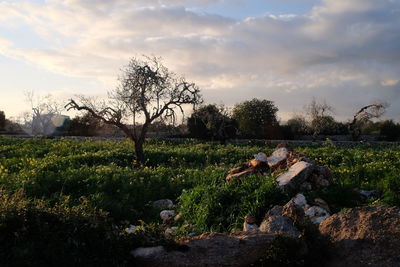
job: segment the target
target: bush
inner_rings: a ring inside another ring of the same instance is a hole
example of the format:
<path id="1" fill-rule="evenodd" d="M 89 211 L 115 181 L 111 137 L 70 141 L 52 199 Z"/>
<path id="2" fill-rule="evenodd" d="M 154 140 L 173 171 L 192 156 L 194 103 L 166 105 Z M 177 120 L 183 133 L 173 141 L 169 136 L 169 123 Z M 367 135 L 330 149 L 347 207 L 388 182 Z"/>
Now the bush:
<path id="1" fill-rule="evenodd" d="M 108 217 L 106 213 L 93 207 L 87 199 L 81 198 L 79 205 L 72 205 L 68 196 L 52 205 L 42 200 L 30 200 L 25 197 L 23 191 L 19 190 L 13 194 L 8 194 L 1 188 L 0 193 L 0 265 L 5 266 L 133 266 L 134 262 L 129 253 L 133 248 L 146 245 L 163 244 L 169 245 L 174 243 L 165 239 L 161 233 L 161 228 L 153 225 L 147 226 L 142 225 L 139 230 L 132 234 L 125 233 L 123 225 L 119 226 L 114 225 L 112 219 Z"/>

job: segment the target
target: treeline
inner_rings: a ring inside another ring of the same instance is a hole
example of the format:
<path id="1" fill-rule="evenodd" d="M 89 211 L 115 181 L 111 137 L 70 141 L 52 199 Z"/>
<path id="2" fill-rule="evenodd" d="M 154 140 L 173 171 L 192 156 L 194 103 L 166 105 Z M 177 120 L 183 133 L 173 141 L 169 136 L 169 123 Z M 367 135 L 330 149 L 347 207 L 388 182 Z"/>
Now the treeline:
<path id="1" fill-rule="evenodd" d="M 325 102 L 318 102 L 314 99 L 304 109 L 303 113 L 294 116 L 284 123 L 280 122 L 277 117 L 278 109 L 273 102 L 268 100 L 253 99 L 236 104 L 233 108 L 228 108 L 222 105 L 211 104 L 203 105 L 195 109 L 185 121 L 179 125 L 167 123 L 161 120 L 153 122 L 149 127 L 148 137 L 180 137 L 219 141 L 223 143 L 230 139 L 237 139 L 298 140 L 305 139 L 322 140 L 328 137 L 344 136 L 340 140 L 360 140 L 361 136 L 369 136 L 375 140 L 384 141 L 400 141 L 400 124 L 390 120 L 373 121 L 374 118 L 378 118 L 383 114 L 385 106 L 380 104 L 378 106 L 368 105 L 368 109 L 372 106 L 375 110 L 363 110 L 362 114 L 356 113 L 352 121 L 344 122 L 336 121 L 332 114 L 334 109 Z M 119 129 L 93 117 L 89 113 L 65 121 L 63 125 L 58 127 L 55 135 L 78 136 L 103 136 L 108 137 L 125 136 Z M 22 128 L 17 123 L 7 120 L 4 112 L 0 110 L 0 133 L 22 133 Z"/>

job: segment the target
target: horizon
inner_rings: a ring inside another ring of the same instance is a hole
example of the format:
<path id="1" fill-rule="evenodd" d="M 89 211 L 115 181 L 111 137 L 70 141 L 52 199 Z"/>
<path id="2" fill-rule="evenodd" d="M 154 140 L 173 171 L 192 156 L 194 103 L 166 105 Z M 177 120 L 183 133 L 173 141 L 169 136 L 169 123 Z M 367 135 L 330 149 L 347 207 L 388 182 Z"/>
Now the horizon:
<path id="1" fill-rule="evenodd" d="M 303 107 L 311 102 L 313 96 L 319 101 L 325 101 L 335 109 L 333 116 L 340 121 L 346 122 L 362 107 L 378 99 L 390 103 L 389 108 L 383 118 L 400 122 L 400 0 L 355 0 L 350 2 L 343 0 L 297 0 L 246 1 L 242 0 L 180 0 L 162 1 L 94 0 L 90 2 L 81 0 L 45 0 L 23 1 L 0 1 L 0 69 L 2 73 L 0 107 L 8 118 L 18 116 L 25 111 L 30 111 L 29 104 L 24 101 L 24 91 L 34 91 L 39 95 L 51 94 L 58 99 L 67 99 L 77 94 L 105 97 L 108 90 L 115 88 L 120 68 L 127 64 L 130 58 L 145 55 L 162 56 L 165 66 L 199 86 L 206 103 L 224 104 L 230 106 L 254 98 L 272 100 L 279 109 L 278 118 L 282 121 L 288 121 L 294 114 L 303 112 Z M 72 112 L 62 112 L 73 117 Z"/>

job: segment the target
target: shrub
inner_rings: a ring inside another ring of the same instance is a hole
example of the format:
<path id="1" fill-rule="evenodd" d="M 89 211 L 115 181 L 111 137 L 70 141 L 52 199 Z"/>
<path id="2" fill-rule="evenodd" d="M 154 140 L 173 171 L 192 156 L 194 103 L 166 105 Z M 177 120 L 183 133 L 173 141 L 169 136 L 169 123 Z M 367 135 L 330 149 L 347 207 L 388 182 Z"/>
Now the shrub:
<path id="1" fill-rule="evenodd" d="M 68 196 L 52 205 L 42 200 L 31 200 L 26 198 L 21 189 L 13 194 L 8 194 L 1 188 L 0 193 L 0 266 L 133 266 L 133 260 L 130 256 L 130 252 L 133 248 L 146 245 L 163 244 L 173 244 L 172 241 L 166 240 L 161 233 L 161 228 L 153 225 L 146 226 L 142 225 L 136 233 L 130 234 L 123 231 L 124 226 L 116 226 L 106 213 L 93 207 L 87 199 L 81 198 L 80 205 L 72 205 Z"/>

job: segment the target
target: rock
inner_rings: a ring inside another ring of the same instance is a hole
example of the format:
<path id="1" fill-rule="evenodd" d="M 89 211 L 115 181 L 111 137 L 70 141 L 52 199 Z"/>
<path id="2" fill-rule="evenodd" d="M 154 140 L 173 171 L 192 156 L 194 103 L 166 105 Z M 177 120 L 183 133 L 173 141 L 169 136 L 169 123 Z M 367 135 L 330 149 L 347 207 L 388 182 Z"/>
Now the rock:
<path id="1" fill-rule="evenodd" d="M 127 228 L 125 228 L 125 232 L 129 233 L 127 234 L 133 233 L 137 230 L 137 226 L 131 225 Z"/>
<path id="2" fill-rule="evenodd" d="M 297 188 L 304 182 L 307 180 L 307 179 L 311 174 L 314 168 L 314 165 L 304 161 L 300 161 L 295 164 L 289 168 L 289 170 L 276 178 L 277 183 L 278 181 L 278 186 L 285 192 L 289 192 L 293 191 Z"/>
<path id="3" fill-rule="evenodd" d="M 276 169 L 279 165 L 286 161 L 288 156 L 289 151 L 288 150 L 286 147 L 281 147 L 274 151 L 271 156 L 267 158 L 267 160 L 269 167 Z"/>
<path id="4" fill-rule="evenodd" d="M 282 216 L 283 211 L 283 207 L 278 205 L 275 205 L 274 207 L 267 212 L 266 217 L 271 216 Z"/>
<path id="5" fill-rule="evenodd" d="M 224 266 L 248 266 L 257 262 L 261 257 L 265 255 L 265 251 L 272 245 L 277 235 L 251 231 L 249 232 L 239 232 L 231 235 L 216 233 L 205 233 L 200 236 L 189 239 L 180 243 L 179 250 L 166 251 L 165 249 L 156 248 L 148 253 L 137 253 L 137 249 L 132 252 L 135 257 L 137 266 L 157 266 L 162 267 L 185 266 L 189 267 L 194 266 L 207 266 L 211 267 Z M 146 257 L 141 257 L 142 254 Z"/>
<path id="6" fill-rule="evenodd" d="M 173 210 L 164 210 L 160 212 L 160 216 L 163 221 L 164 224 L 168 224 L 175 215 L 175 211 Z"/>
<path id="7" fill-rule="evenodd" d="M 353 266 L 357 267 L 366 266 L 381 266 L 390 267 L 399 266 L 400 262 L 400 256 L 399 252 L 400 242 L 400 207 L 379 206 L 367 207 L 359 207 L 350 209 L 342 213 L 333 215 L 324 220 L 319 226 L 320 233 L 332 241 L 329 251 L 329 260 L 326 266 L 330 267 L 337 266 Z"/>
<path id="8" fill-rule="evenodd" d="M 361 197 L 362 198 L 365 200 L 367 200 L 371 198 L 378 198 L 380 197 L 380 193 L 376 190 L 357 190 L 357 192 Z"/>
<path id="9" fill-rule="evenodd" d="M 305 197 L 303 194 L 299 193 L 294 197 L 284 206 L 283 207 L 283 212 L 282 214 L 289 217 L 295 222 L 304 222 L 305 217 L 304 208 L 305 207 L 307 206 L 307 202 Z"/>
<path id="10" fill-rule="evenodd" d="M 293 224 L 293 222 L 289 217 L 285 216 L 267 216 L 263 221 L 260 226 L 259 230 L 262 232 L 279 234 L 280 235 L 291 238 L 296 238 L 299 236 L 299 232 L 297 229 Z"/>
<path id="11" fill-rule="evenodd" d="M 326 210 L 318 206 L 313 206 L 305 210 L 305 215 L 309 217 L 312 223 L 317 224 L 321 223 L 324 219 L 330 216 L 329 212 Z"/>
<path id="12" fill-rule="evenodd" d="M 329 206 L 324 200 L 320 198 L 316 198 L 315 200 L 314 198 L 314 203 L 318 206 L 324 209 L 330 213 L 331 213 Z"/>
<path id="13" fill-rule="evenodd" d="M 244 222 L 243 226 L 243 230 L 244 232 L 251 231 L 258 231 L 259 229 L 258 225 L 256 224 L 249 224 L 245 222 Z"/>
<path id="14" fill-rule="evenodd" d="M 254 155 L 254 158 L 259 161 L 262 162 L 268 162 L 268 159 L 265 153 L 261 152 L 258 152 L 260 153 Z"/>
<path id="15" fill-rule="evenodd" d="M 154 247 L 141 247 L 137 248 L 131 252 L 131 255 L 136 258 L 147 259 L 153 258 L 165 252 L 163 246 L 158 246 Z"/>
<path id="16" fill-rule="evenodd" d="M 290 201 L 293 201 L 295 205 L 296 205 L 302 208 L 303 207 L 306 205 L 307 205 L 307 203 L 306 199 L 304 195 L 300 193 L 299 193 Z"/>
<path id="17" fill-rule="evenodd" d="M 257 224 L 256 223 L 256 218 L 253 216 L 245 216 L 245 218 L 243 226 L 243 231 L 245 232 L 253 230 L 258 231 L 259 229 Z"/>
<path id="18" fill-rule="evenodd" d="M 174 204 L 172 200 L 168 199 L 161 199 L 153 202 L 153 207 L 160 209 L 166 210 L 164 209 L 170 209 L 174 208 Z"/>

